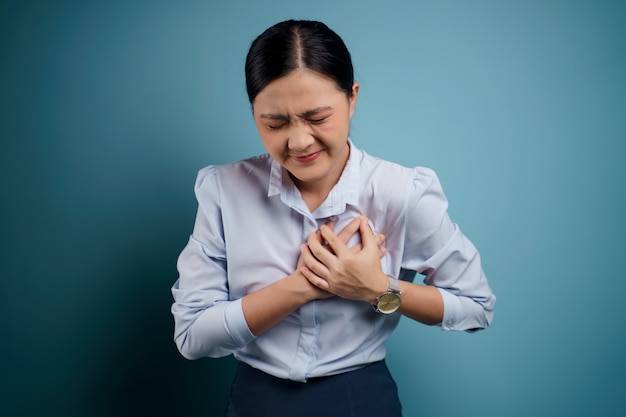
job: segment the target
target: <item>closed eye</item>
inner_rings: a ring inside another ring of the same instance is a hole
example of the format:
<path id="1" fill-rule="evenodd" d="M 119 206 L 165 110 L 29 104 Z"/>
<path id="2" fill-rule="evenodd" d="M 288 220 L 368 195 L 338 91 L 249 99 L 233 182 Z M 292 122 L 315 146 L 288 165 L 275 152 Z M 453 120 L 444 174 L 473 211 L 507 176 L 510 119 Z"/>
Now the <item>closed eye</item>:
<path id="1" fill-rule="evenodd" d="M 266 125 L 269 130 L 278 130 L 287 125 L 289 121 L 288 117 L 284 115 L 267 113 L 268 114 L 261 114 L 260 119 L 265 121 Z"/>
<path id="2" fill-rule="evenodd" d="M 322 118 L 310 119 L 306 120 L 311 124 L 320 124 L 324 122 L 329 117 L 324 117 Z"/>

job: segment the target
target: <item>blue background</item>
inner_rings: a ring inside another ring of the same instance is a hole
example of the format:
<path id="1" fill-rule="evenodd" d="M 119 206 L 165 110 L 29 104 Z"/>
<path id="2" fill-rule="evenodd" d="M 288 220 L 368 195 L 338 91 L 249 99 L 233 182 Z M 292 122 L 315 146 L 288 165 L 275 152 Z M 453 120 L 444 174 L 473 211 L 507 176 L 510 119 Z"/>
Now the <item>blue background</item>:
<path id="1" fill-rule="evenodd" d="M 351 134 L 354 141 L 369 153 L 410 166 L 425 165 L 437 170 L 450 201 L 450 214 L 481 251 L 487 275 L 498 297 L 495 321 L 489 330 L 476 334 L 448 333 L 404 319 L 388 343 L 390 367 L 397 380 L 406 416 L 604 416 L 626 414 L 624 291 L 625 180 L 626 98 L 626 5 L 619 1 L 267 1 L 65 1 L 5 1 L 0 5 L 1 271 L 2 317 L 0 415 L 12 416 L 222 415 L 233 370 L 233 358 L 189 362 L 178 355 L 173 343 L 169 288 L 176 278 L 175 262 L 190 233 L 196 209 L 192 186 L 198 169 L 208 164 L 229 162 L 263 152 L 245 95 L 243 64 L 251 40 L 267 27 L 286 18 L 322 19 L 342 36 L 352 53 L 361 92 Z"/>

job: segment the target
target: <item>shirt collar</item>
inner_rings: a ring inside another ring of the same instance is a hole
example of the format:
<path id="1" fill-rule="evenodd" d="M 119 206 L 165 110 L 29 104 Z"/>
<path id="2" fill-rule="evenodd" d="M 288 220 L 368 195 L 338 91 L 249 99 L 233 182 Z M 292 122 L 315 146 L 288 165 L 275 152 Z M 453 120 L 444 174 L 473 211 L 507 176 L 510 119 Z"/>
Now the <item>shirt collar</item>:
<path id="1" fill-rule="evenodd" d="M 347 140 L 350 147 L 350 155 L 345 167 L 339 180 L 332 190 L 324 203 L 315 211 L 315 217 L 327 217 L 338 214 L 344 211 L 347 204 L 357 205 L 359 197 L 360 167 L 359 161 L 362 159 L 362 151 L 356 148 L 350 139 Z M 302 202 L 299 191 L 289 176 L 288 172 L 283 169 L 281 165 L 272 159 L 271 164 L 268 193 L 268 198 L 280 194 L 282 202 L 291 207 L 299 205 L 297 201 Z"/>
<path id="2" fill-rule="evenodd" d="M 269 183 L 268 197 L 271 197 L 280 194 L 281 192 L 283 181 L 283 177 L 282 172 L 283 170 L 280 164 L 275 161 L 276 160 L 271 159 L 271 165 Z"/>

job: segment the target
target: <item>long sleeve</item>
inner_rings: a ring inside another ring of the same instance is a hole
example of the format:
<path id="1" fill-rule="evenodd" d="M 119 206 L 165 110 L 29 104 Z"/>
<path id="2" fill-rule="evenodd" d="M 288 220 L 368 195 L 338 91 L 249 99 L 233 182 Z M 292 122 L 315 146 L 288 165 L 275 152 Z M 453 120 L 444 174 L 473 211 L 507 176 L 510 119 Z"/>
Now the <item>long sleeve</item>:
<path id="1" fill-rule="evenodd" d="M 445 330 L 475 330 L 488 327 L 492 321 L 494 304 L 496 299 L 488 283 L 481 265 L 480 255 L 475 247 L 461 231 L 457 225 L 452 222 L 447 213 L 448 203 L 436 174 L 430 169 L 419 167 L 414 170 L 414 175 L 407 203 L 406 231 L 403 261 L 403 268 L 411 269 L 425 275 L 424 283 L 438 288 L 444 300 L 444 316 L 440 327 Z"/>
<path id="2" fill-rule="evenodd" d="M 174 302 L 172 309 L 175 325 L 174 339 L 181 354 L 189 360 L 207 356 L 216 357 L 225 356 L 241 348 L 254 338 L 248 327 L 244 317 L 240 299 L 230 300 L 229 294 L 225 243 L 224 239 L 218 186 L 215 167 L 211 166 L 200 171 L 196 180 L 195 191 L 199 206 L 193 233 L 178 260 L 179 277 L 172 288 Z"/>
<path id="3" fill-rule="evenodd" d="M 367 215 L 373 231 L 386 233 L 387 255 L 381 259 L 383 270 L 391 276 L 416 271 L 425 275 L 425 283 L 437 287 L 444 299 L 444 317 L 440 327 L 446 330 L 470 330 L 487 327 L 491 321 L 495 299 L 483 273 L 478 252 L 448 217 L 446 200 L 435 173 L 425 168 L 411 169 L 367 155 L 352 145 L 350 159 L 339 181 L 321 206 L 313 213 L 308 211 L 297 188 L 275 160 L 266 154 L 229 164 L 204 168 L 199 172 L 195 187 L 198 209 L 193 231 L 178 260 L 179 275 L 171 290 L 174 298 L 172 309 L 175 325 L 174 339 L 181 354 L 188 359 L 233 355 L 239 360 L 277 377 L 300 381 L 354 369 L 385 357 L 385 341 L 399 323 L 400 315 L 379 316 L 365 303 L 334 297 L 308 302 L 256 338 L 251 332 L 244 317 L 241 299 L 274 283 L 293 272 L 300 254 L 300 246 L 311 233 L 331 219 L 339 231 L 357 216 Z"/>

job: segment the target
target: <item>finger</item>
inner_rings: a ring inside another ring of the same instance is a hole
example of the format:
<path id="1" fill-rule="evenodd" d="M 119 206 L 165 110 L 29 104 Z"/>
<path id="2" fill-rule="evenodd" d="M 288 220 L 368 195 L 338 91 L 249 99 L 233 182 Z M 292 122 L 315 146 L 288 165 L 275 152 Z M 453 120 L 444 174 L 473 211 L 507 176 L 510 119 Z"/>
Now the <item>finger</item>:
<path id="1" fill-rule="evenodd" d="M 380 234 L 375 235 L 375 243 L 377 246 L 381 246 L 385 241 L 386 239 L 386 235 L 382 233 L 378 233 Z"/>
<path id="2" fill-rule="evenodd" d="M 327 266 L 331 265 L 336 256 L 332 252 L 328 250 L 328 247 L 322 244 L 316 233 L 311 233 L 308 238 L 306 248 L 303 252 L 305 260 L 305 264 L 317 274 L 323 277 L 328 276 L 329 272 Z M 327 239 L 322 235 L 322 241 Z M 321 227 L 325 229 L 325 226 Z"/>
<path id="3" fill-rule="evenodd" d="M 387 249 L 383 246 L 379 246 L 378 249 L 379 256 L 380 258 L 384 257 L 387 253 Z M 362 247 L 360 244 L 359 244 L 350 248 L 351 253 L 356 254 L 361 251 Z"/>
<path id="4" fill-rule="evenodd" d="M 319 243 L 323 246 L 327 245 L 326 244 L 323 237 L 322 238 L 321 233 L 318 229 L 318 231 L 314 232 L 315 233 L 315 237 Z"/>
<path id="5" fill-rule="evenodd" d="M 361 235 L 361 242 L 362 249 L 366 250 L 374 245 L 376 246 L 380 258 L 384 257 L 387 253 L 386 247 L 382 246 L 386 239 L 386 235 L 382 233 L 375 235 L 370 226 L 366 218 L 365 220 L 361 222 L 359 230 Z"/>
<path id="6" fill-rule="evenodd" d="M 337 234 L 340 239 L 345 245 L 353 235 L 359 231 L 360 220 L 364 217 L 360 216 L 355 218 Z"/>
<path id="7" fill-rule="evenodd" d="M 375 243 L 378 247 L 379 257 L 381 258 L 385 256 L 387 252 L 386 248 L 383 245 L 386 240 L 386 235 L 382 233 L 378 233 L 380 234 L 375 235 Z"/>
<path id="8" fill-rule="evenodd" d="M 367 219 L 363 218 L 359 225 L 359 229 L 361 236 L 361 242 L 363 249 L 367 249 L 367 248 L 375 245 L 376 247 L 380 246 L 376 243 L 375 237 Z"/>
<path id="9" fill-rule="evenodd" d="M 328 262 L 332 262 L 336 257 L 340 257 L 343 252 L 349 251 L 349 250 L 344 242 L 328 228 L 323 225 L 320 230 L 322 237 L 328 244 L 333 253 L 336 255 L 331 258 L 327 258 Z M 329 265 L 327 262 L 320 259 L 325 265 Z M 313 254 L 316 254 L 315 250 Z"/>
<path id="10" fill-rule="evenodd" d="M 311 252 L 307 244 L 303 244 L 301 247 L 301 255 L 300 259 L 301 261 L 298 265 L 298 267 L 316 268 L 316 266 L 319 262 Z"/>
<path id="11" fill-rule="evenodd" d="M 303 267 L 299 270 L 305 278 L 313 285 L 321 289 L 326 291 L 330 291 L 330 285 L 326 280 L 322 278 L 317 275 L 307 267 Z"/>

